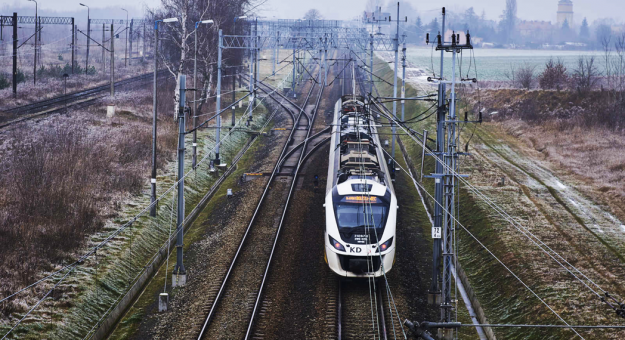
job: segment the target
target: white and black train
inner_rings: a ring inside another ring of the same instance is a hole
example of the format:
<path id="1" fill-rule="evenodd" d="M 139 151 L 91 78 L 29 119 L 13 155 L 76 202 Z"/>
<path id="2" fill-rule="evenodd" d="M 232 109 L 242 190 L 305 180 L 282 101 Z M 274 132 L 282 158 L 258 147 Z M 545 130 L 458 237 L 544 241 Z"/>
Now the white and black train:
<path id="1" fill-rule="evenodd" d="M 324 206 L 326 213 L 325 246 L 325 257 L 330 269 L 339 275 L 346 277 L 376 277 L 381 276 L 392 268 L 395 259 L 397 202 L 393 187 L 373 117 L 369 112 L 362 96 L 348 95 L 342 97 L 335 105 L 329 161 L 326 193 Z"/>

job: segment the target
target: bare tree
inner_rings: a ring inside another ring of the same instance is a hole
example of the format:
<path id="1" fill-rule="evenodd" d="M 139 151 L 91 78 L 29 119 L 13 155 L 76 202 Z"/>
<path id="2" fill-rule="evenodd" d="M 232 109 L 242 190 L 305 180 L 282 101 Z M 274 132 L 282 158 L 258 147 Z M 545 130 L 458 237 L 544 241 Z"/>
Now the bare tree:
<path id="1" fill-rule="evenodd" d="M 531 89 L 534 83 L 535 79 L 535 70 L 536 66 L 525 63 L 523 65 L 518 67 L 511 64 L 509 70 L 504 72 L 504 76 L 506 76 L 513 86 L 525 89 Z"/>
<path id="2" fill-rule="evenodd" d="M 199 25 L 197 29 L 198 47 L 197 53 L 198 69 L 198 83 L 192 86 L 201 90 L 200 98 L 207 99 L 212 91 L 216 69 L 218 30 L 222 29 L 225 34 L 233 34 L 234 23 L 233 18 L 244 14 L 255 9 L 258 4 L 262 4 L 265 0 L 162 0 L 162 8 L 148 12 L 155 19 L 174 17 L 178 18 L 178 22 L 160 26 L 159 30 L 161 37 L 161 46 L 159 56 L 173 77 L 177 79 L 180 74 L 191 74 L 193 70 L 193 59 L 195 55 L 195 22 L 211 19 L 215 23 L 208 25 Z M 233 50 L 224 50 L 223 57 L 224 66 L 241 64 L 242 52 Z M 244 23 L 237 23 L 238 34 L 248 26 Z M 175 93 L 175 109 L 177 112 L 179 99 Z M 207 100 L 201 101 L 198 108 L 200 110 Z"/>
<path id="3" fill-rule="evenodd" d="M 597 68 L 594 64 L 595 60 L 594 56 L 586 57 L 581 55 L 578 60 L 577 66 L 573 73 L 573 84 L 574 86 L 580 94 L 584 94 L 593 89 L 597 83 L 600 75 L 600 73 Z"/>
<path id="4" fill-rule="evenodd" d="M 323 18 L 319 10 L 315 9 L 310 9 L 305 13 L 304 18 L 306 20 L 319 20 Z"/>

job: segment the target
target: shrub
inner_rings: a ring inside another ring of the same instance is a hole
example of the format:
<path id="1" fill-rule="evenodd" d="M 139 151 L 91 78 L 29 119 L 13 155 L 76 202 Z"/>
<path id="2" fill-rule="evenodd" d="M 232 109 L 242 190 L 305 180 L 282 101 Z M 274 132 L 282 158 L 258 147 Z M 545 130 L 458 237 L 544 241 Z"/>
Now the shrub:
<path id="1" fill-rule="evenodd" d="M 578 60 L 577 66 L 573 73 L 573 85 L 576 90 L 581 94 L 585 94 L 594 88 L 597 83 L 599 79 L 600 73 L 597 68 L 594 64 L 595 59 L 594 56 L 586 57 L 581 55 Z"/>
<path id="2" fill-rule="evenodd" d="M 19 68 L 17 70 L 16 76 L 16 80 L 17 84 L 18 84 L 25 81 L 26 79 L 26 77 L 23 71 Z"/>
<path id="3" fill-rule="evenodd" d="M 60 53 L 58 56 L 58 60 L 61 61 L 65 60 L 64 59 L 62 55 Z"/>
<path id="4" fill-rule="evenodd" d="M 504 75 L 509 79 L 513 86 L 526 89 L 531 89 L 535 79 L 535 75 L 534 73 L 536 67 L 526 63 L 519 67 L 511 65 L 509 71 L 504 72 Z"/>
<path id="5" fill-rule="evenodd" d="M 4 73 L 0 73 L 0 90 L 4 89 L 10 86 L 11 84 L 10 79 L 9 81 L 9 76 Z"/>
<path id="6" fill-rule="evenodd" d="M 538 76 L 539 86 L 543 89 L 555 89 L 559 91 L 565 87 L 569 80 L 566 67 L 564 66 L 563 61 L 559 58 L 555 60 L 551 58 L 546 62 L 544 71 Z"/>

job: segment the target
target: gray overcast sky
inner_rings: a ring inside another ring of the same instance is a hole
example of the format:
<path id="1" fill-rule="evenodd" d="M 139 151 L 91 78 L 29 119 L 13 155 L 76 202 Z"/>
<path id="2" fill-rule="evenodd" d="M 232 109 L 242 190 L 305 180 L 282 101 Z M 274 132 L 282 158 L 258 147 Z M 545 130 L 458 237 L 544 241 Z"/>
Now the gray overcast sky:
<path id="1" fill-rule="evenodd" d="M 368 0 L 268 0 L 261 15 L 271 18 L 275 16 L 279 18 L 300 18 L 309 8 L 318 8 L 327 19 L 351 19 L 360 14 Z M 505 7 L 505 0 L 444 0 L 436 3 L 413 0 L 407 0 L 418 12 L 422 17 L 429 18 L 438 13 L 443 5 L 452 10 L 460 11 L 472 6 L 479 15 L 484 9 L 488 19 L 497 19 Z M 39 0 L 39 7 L 43 15 L 51 10 L 81 12 L 85 9 L 77 4 L 81 1 L 91 6 L 92 14 L 96 8 L 106 8 L 110 10 L 125 6 L 137 16 L 141 15 L 141 10 L 144 4 L 152 7 L 160 5 L 160 0 L 108 0 L 104 1 L 88 0 Z M 573 0 L 576 17 L 576 21 L 580 23 L 584 16 L 588 17 L 589 22 L 599 18 L 612 17 L 621 23 L 625 17 L 625 11 L 624 0 Z M 555 21 L 558 0 L 518 0 L 518 16 L 522 19 Z M 5 15 L 18 7 L 25 8 L 33 8 L 34 4 L 25 0 L 0 0 L 0 11 Z M 409 16 L 409 19 L 415 19 L 417 15 Z M 123 17 L 124 13 L 120 12 L 119 18 Z M 396 1 L 387 1 L 393 3 Z"/>
<path id="2" fill-rule="evenodd" d="M 326 18 L 335 19 L 350 19 L 359 14 L 364 8 L 367 2 L 366 0 L 268 0 L 267 9 L 267 14 L 283 17 L 295 18 L 300 17 L 310 8 L 318 8 Z M 423 17 L 431 17 L 433 13 L 440 13 L 440 7 L 445 6 L 451 10 L 463 10 L 469 7 L 474 7 L 476 13 L 480 14 L 484 10 L 488 19 L 497 19 L 505 7 L 505 0 L 445 0 L 434 2 L 407 0 Z M 580 23 L 585 15 L 590 22 L 598 18 L 611 17 L 620 22 L 625 18 L 625 0 L 573 0 L 576 18 Z M 517 0 L 518 15 L 521 19 L 555 21 L 558 0 Z M 386 1 L 394 4 L 397 1 Z"/>

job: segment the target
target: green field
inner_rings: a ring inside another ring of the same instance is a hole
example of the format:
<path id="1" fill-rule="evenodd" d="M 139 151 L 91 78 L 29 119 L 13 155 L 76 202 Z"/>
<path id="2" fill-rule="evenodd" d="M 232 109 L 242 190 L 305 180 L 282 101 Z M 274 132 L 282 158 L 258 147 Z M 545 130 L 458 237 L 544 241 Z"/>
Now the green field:
<path id="1" fill-rule="evenodd" d="M 603 71 L 603 54 L 598 51 L 569 51 L 547 50 L 523 50 L 501 49 L 486 49 L 478 48 L 471 51 L 465 51 L 461 59 L 457 63 L 457 70 L 462 69 L 462 76 L 466 77 L 468 72 L 469 78 L 476 78 L 476 68 L 478 80 L 493 80 L 498 81 L 508 80 L 504 74 L 512 65 L 520 66 L 526 63 L 536 67 L 536 73 L 542 72 L 545 62 L 552 57 L 562 59 L 569 73 L 574 70 L 580 56 L 595 56 L 595 64 L 599 71 Z M 432 68 L 438 73 L 440 69 L 440 53 L 431 48 L 419 47 L 414 47 L 407 50 L 407 60 L 417 67 L 425 69 L 431 72 Z M 445 53 L 445 71 L 446 75 L 451 75 L 451 53 Z"/>

